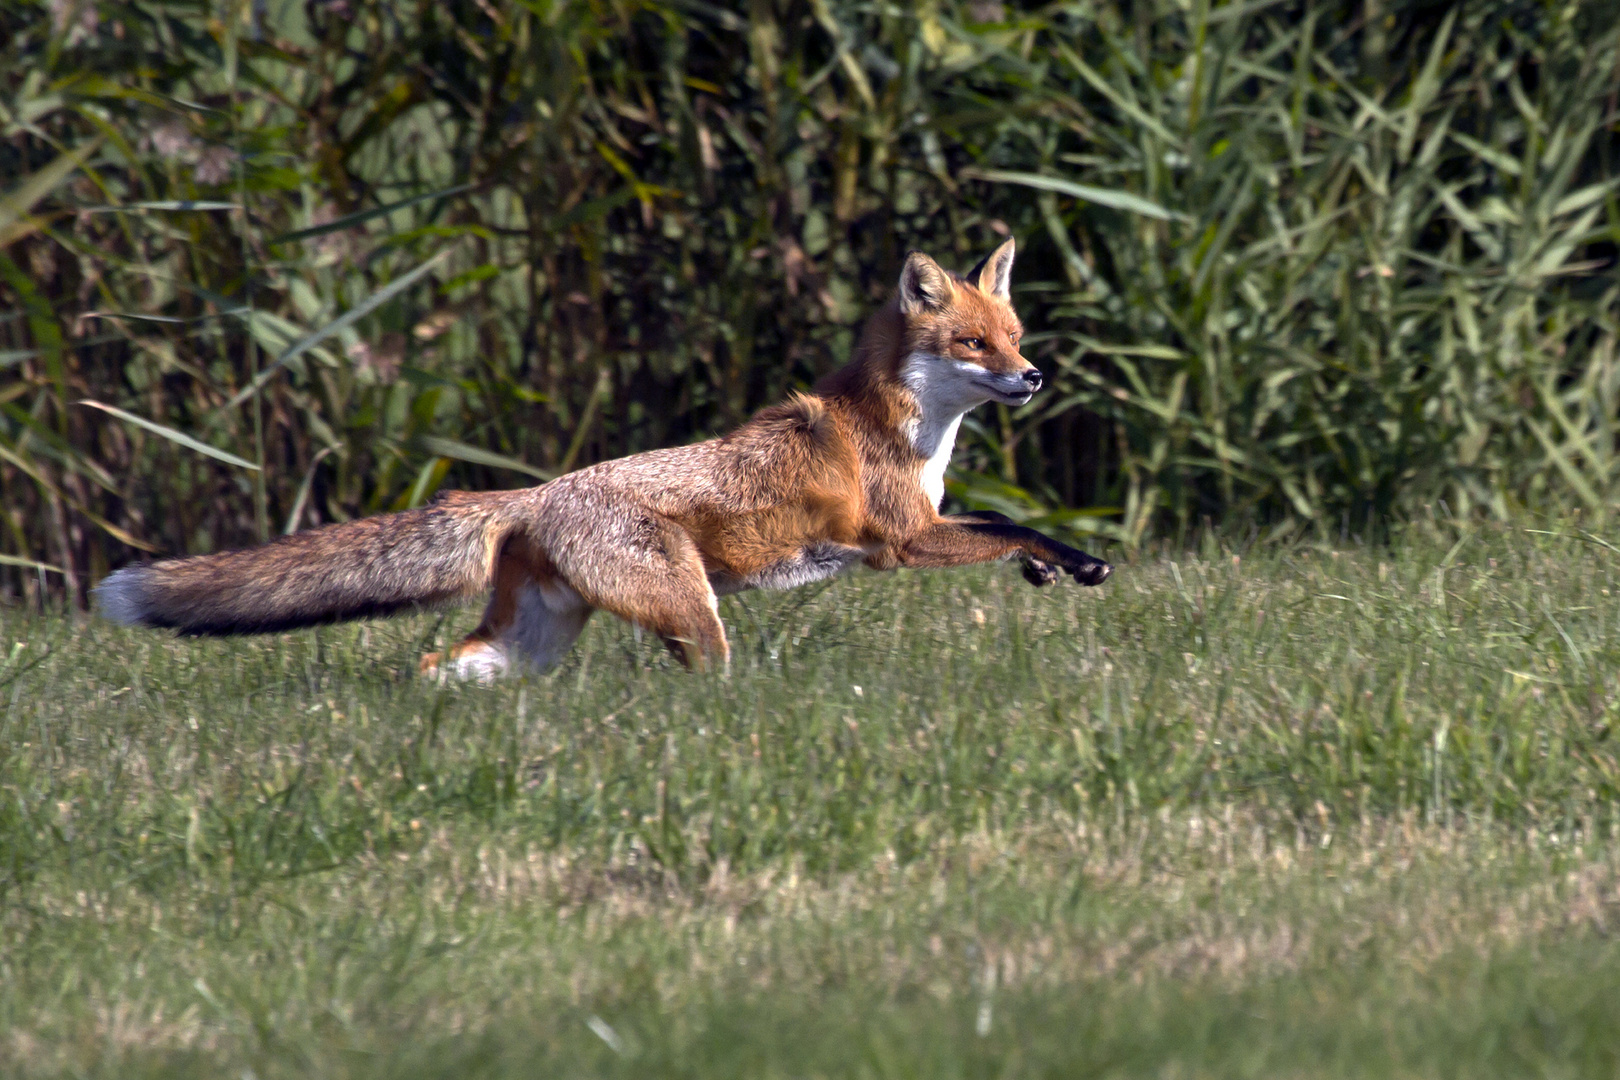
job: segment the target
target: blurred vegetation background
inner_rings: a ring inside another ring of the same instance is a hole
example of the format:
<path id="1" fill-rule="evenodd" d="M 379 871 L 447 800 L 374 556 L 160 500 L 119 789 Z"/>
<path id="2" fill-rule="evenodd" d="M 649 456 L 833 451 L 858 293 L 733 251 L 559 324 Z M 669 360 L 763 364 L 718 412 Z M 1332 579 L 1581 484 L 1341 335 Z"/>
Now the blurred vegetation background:
<path id="1" fill-rule="evenodd" d="M 963 429 L 951 497 L 1039 524 L 1135 545 L 1212 521 L 1279 532 L 1372 535 L 1412 514 L 1507 517 L 1530 508 L 1606 516 L 1617 490 L 1620 425 L 1620 7 L 1606 0 L 1084 0 L 1046 5 L 856 0 L 175 0 L 7 0 L 0 21 L 0 590 L 32 598 L 61 591 L 81 603 L 94 579 L 142 552 L 197 552 L 424 501 L 442 486 L 515 487 L 600 459 L 715 434 L 839 364 L 911 247 L 965 267 L 1007 234 L 1021 241 L 1015 294 L 1051 389 L 1020 410 L 980 410 Z"/>

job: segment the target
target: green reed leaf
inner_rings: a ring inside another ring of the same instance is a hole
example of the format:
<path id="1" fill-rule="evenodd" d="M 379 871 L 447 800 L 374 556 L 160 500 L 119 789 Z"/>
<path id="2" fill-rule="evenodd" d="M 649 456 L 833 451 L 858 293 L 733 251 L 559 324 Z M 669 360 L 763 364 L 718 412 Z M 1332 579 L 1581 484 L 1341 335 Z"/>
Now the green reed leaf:
<path id="1" fill-rule="evenodd" d="M 1061 178 L 1026 172 L 974 168 L 962 171 L 965 178 L 1018 185 L 1065 195 L 1092 203 L 1161 220 L 1190 220 L 1187 215 L 1168 210 L 1147 199 L 1129 192 L 1081 184 Z"/>
<path id="2" fill-rule="evenodd" d="M 182 432 L 118 408 L 94 400 L 84 399 L 75 403 L 97 409 L 126 422 L 133 424 L 187 448 L 234 466 L 258 472 L 258 466 L 237 456 L 202 442 Z"/>
<path id="3" fill-rule="evenodd" d="M 474 190 L 479 185 L 471 184 L 459 184 L 454 186 L 410 197 L 387 205 L 349 214 L 331 221 L 283 234 L 266 241 L 271 245 L 295 243 L 351 228 L 424 202 L 440 199 L 448 199 Z"/>
<path id="4" fill-rule="evenodd" d="M 414 285 L 448 257 L 451 249 L 446 248 L 410 271 L 370 295 L 349 311 L 293 343 L 280 354 L 245 387 L 230 399 L 223 408 L 227 410 L 235 408 L 258 393 L 285 364 L 333 335 L 350 326 Z"/>
<path id="5" fill-rule="evenodd" d="M 544 481 L 552 479 L 555 474 L 534 467 L 520 460 L 454 440 L 437 436 L 423 435 L 415 440 L 422 448 L 435 455 L 476 464 L 519 472 Z"/>

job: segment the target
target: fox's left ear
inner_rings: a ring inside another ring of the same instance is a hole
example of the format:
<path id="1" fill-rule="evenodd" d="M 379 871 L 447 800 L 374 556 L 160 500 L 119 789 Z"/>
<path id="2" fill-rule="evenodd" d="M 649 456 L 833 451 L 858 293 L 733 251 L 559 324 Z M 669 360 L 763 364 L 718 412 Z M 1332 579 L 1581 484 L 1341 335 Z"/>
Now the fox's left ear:
<path id="1" fill-rule="evenodd" d="M 1010 302 L 1010 279 L 1015 253 L 1015 241 L 1011 237 L 973 268 L 965 277 L 982 292 L 991 294 Z"/>

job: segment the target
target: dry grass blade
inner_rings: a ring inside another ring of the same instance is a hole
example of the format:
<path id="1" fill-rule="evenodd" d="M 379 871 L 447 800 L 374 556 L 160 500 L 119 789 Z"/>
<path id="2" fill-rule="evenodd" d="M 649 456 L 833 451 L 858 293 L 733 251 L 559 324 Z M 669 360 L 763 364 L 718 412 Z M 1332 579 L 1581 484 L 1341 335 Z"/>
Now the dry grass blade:
<path id="1" fill-rule="evenodd" d="M 0 555 L 0 565 L 17 567 L 29 570 L 59 574 L 66 573 L 62 568 L 33 560 L 9 555 Z"/>
<path id="2" fill-rule="evenodd" d="M 93 138 L 71 150 L 65 151 L 44 167 L 25 177 L 11 190 L 0 197 L 0 248 L 5 246 L 38 227 L 37 224 L 19 220 L 31 212 L 36 205 L 54 192 L 99 149 L 102 142 L 101 138 Z"/>

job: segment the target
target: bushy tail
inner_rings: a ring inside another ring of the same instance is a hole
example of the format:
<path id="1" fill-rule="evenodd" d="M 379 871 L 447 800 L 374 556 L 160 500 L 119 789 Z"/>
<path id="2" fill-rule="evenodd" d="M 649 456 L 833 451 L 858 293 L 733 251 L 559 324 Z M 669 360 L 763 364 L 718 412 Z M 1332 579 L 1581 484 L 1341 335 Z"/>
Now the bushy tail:
<path id="1" fill-rule="evenodd" d="M 477 592 L 489 586 L 499 545 L 512 524 L 515 492 L 481 493 L 450 492 L 423 508 L 300 532 L 254 548 L 128 567 L 109 576 L 95 589 L 99 606 L 104 615 L 123 624 L 174 628 L 188 635 L 211 635 L 263 633 L 391 613 L 414 606 L 441 603 Z"/>

